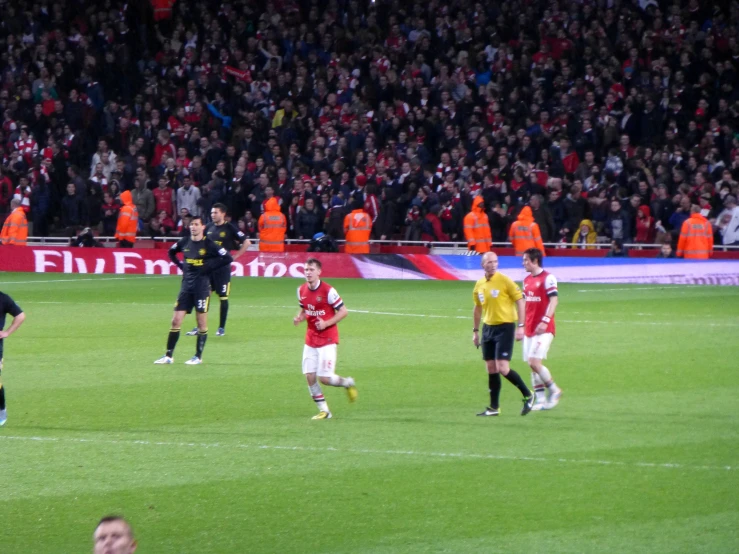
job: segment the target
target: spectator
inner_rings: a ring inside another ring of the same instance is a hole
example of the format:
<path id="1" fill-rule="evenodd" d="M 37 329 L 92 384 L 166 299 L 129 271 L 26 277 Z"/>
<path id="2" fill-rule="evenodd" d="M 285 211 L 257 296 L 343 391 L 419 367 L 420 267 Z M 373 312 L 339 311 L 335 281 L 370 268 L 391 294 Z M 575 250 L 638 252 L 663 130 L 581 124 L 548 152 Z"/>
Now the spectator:
<path id="1" fill-rule="evenodd" d="M 672 247 L 672 244 L 669 240 L 662 243 L 659 252 L 656 257 L 657 258 L 667 259 L 671 259 L 675 258 L 675 253 Z"/>
<path id="2" fill-rule="evenodd" d="M 605 235 L 613 241 L 620 241 L 621 245 L 631 242 L 631 223 L 627 212 L 622 208 L 621 203 L 617 198 L 613 198 L 610 202 L 610 209 L 607 215 L 604 227 Z"/>
<path id="3" fill-rule="evenodd" d="M 636 216 L 636 226 L 635 243 L 640 244 L 653 244 L 655 237 L 655 224 L 654 220 L 651 216 L 649 206 L 643 205 L 637 209 Z"/>
<path id="4" fill-rule="evenodd" d="M 100 208 L 101 212 L 102 232 L 103 236 L 110 237 L 115 234 L 119 211 L 121 206 L 112 195 L 110 191 L 103 193 L 103 202 Z"/>
<path id="5" fill-rule="evenodd" d="M 298 211 L 296 225 L 296 237 L 299 239 L 312 239 L 315 234 L 321 231 L 321 222 L 320 217 L 315 207 L 314 199 L 309 197 L 305 201 L 305 205 Z"/>
<path id="6" fill-rule="evenodd" d="M 131 192 L 133 201 L 136 207 L 138 214 L 139 225 L 143 228 L 143 224 L 148 223 L 155 214 L 156 206 L 156 202 L 153 193 L 145 185 L 145 180 L 137 179 L 135 184 L 135 188 Z"/>
<path id="7" fill-rule="evenodd" d="M 739 245 L 739 206 L 737 206 L 737 198 L 733 194 L 729 194 L 724 197 L 723 204 L 724 210 L 720 213 L 716 219 L 716 223 L 723 245 Z"/>
<path id="8" fill-rule="evenodd" d="M 282 213 L 278 202 L 276 198 L 271 198 L 267 201 L 264 214 L 261 215 L 258 221 L 259 239 L 259 250 L 265 252 L 284 252 L 285 246 L 284 242 L 287 229 L 287 222 L 285 217 Z"/>
<path id="9" fill-rule="evenodd" d="M 422 225 L 422 229 L 421 240 L 429 242 L 448 242 L 450 237 L 443 232 L 441 220 L 439 219 L 439 215 L 441 208 L 438 203 L 434 205 L 430 207 L 429 211 L 425 216 Z"/>
<path id="10" fill-rule="evenodd" d="M 87 220 L 84 200 L 76 194 L 76 188 L 73 183 L 69 183 L 66 188 L 67 194 L 62 200 L 62 226 L 67 236 L 75 236 L 80 228 L 86 225 Z"/>
<path id="11" fill-rule="evenodd" d="M 183 180 L 183 185 L 177 191 L 176 196 L 177 208 L 178 212 L 185 208 L 191 216 L 195 216 L 199 215 L 198 201 L 200 200 L 201 194 L 200 190 L 192 185 L 192 181 L 189 176 L 185 176 Z"/>
<path id="12" fill-rule="evenodd" d="M 614 239 L 611 243 L 611 247 L 605 257 L 612 258 L 619 258 L 628 257 L 628 253 L 624 246 L 624 242 L 620 239 Z"/>
<path id="13" fill-rule="evenodd" d="M 570 187 L 570 191 L 564 201 L 564 208 L 566 217 L 565 226 L 568 230 L 577 229 L 579 222 L 590 217 L 590 213 L 588 202 L 581 196 L 582 188 L 580 181 L 575 180 L 574 184 Z"/>
<path id="14" fill-rule="evenodd" d="M 572 240 L 572 244 L 580 248 L 590 249 L 595 248 L 597 241 L 597 234 L 593 224 L 589 219 L 585 219 L 580 222 L 578 229 L 574 234 Z"/>
<path id="15" fill-rule="evenodd" d="M 535 221 L 539 227 L 543 243 L 553 242 L 555 229 L 554 222 L 551 214 L 546 206 L 543 202 L 543 196 L 536 194 L 530 198 L 529 204 Z M 505 235 L 503 235 L 504 238 L 500 241 L 494 238 L 495 243 L 505 241 Z"/>

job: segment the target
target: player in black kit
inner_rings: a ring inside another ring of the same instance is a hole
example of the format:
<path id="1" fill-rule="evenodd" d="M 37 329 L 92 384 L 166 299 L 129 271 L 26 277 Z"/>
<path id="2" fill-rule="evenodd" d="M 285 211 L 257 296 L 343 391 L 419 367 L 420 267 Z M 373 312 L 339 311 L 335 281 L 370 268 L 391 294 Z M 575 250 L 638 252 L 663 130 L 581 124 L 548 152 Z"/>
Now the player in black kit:
<path id="1" fill-rule="evenodd" d="M 233 256 L 234 261 L 243 255 L 251 244 L 246 235 L 231 223 L 226 221 L 227 208 L 224 204 L 216 203 L 211 210 L 211 216 L 212 222 L 207 225 L 205 235 L 217 245 L 230 252 L 239 249 Z M 228 300 L 230 292 L 231 270 L 230 266 L 226 266 L 211 273 L 210 283 L 212 290 L 220 297 L 220 320 L 216 336 L 224 336 L 229 306 Z M 192 336 L 198 333 L 197 327 L 185 334 Z"/>
<path id="2" fill-rule="evenodd" d="M 173 364 L 173 353 L 180 334 L 181 324 L 185 315 L 195 309 L 198 327 L 196 354 L 185 364 L 192 365 L 202 363 L 202 354 L 207 338 L 207 314 L 210 295 L 210 277 L 212 272 L 230 264 L 233 259 L 227 250 L 218 246 L 204 235 L 205 227 L 201 217 L 193 217 L 190 223 L 190 237 L 184 237 L 169 249 L 169 257 L 183 272 L 182 284 L 174 310 L 171 327 L 168 338 L 166 354 L 153 363 L 158 364 Z M 182 262 L 176 255 L 181 252 L 184 257 Z"/>
<path id="3" fill-rule="evenodd" d="M 3 340 L 16 331 L 25 320 L 25 314 L 19 306 L 15 303 L 11 297 L 4 293 L 0 292 L 0 373 L 2 372 L 3 364 Z M 5 399 L 5 389 L 0 381 L 0 426 L 4 425 L 7 419 Z M 7 314 L 13 318 L 11 324 L 6 331 L 4 329 Z"/>

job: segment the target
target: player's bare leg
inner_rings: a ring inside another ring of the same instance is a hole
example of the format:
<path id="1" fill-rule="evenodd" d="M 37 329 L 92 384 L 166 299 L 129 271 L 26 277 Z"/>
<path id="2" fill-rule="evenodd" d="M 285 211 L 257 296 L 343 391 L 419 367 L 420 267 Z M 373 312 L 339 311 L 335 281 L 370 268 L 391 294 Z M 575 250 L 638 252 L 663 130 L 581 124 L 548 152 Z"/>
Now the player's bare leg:
<path id="1" fill-rule="evenodd" d="M 323 419 L 330 419 L 332 415 L 329 409 L 320 385 L 317 380 L 316 373 L 307 373 L 305 374 L 310 394 L 319 409 L 319 414 L 311 418 L 316 420 Z M 325 378 L 321 378 L 322 382 Z"/>
<path id="2" fill-rule="evenodd" d="M 173 363 L 173 354 L 180 335 L 181 325 L 186 312 L 182 311 L 174 311 L 167 341 L 166 352 L 164 356 L 154 362 L 156 364 L 169 364 Z"/>
<path id="3" fill-rule="evenodd" d="M 561 389 L 557 386 L 552 377 L 551 373 L 547 367 L 543 365 L 542 360 L 538 358 L 529 358 L 528 362 L 533 374 L 537 376 L 542 384 L 542 388 L 546 387 L 549 397 L 547 401 L 541 409 L 549 409 L 553 408 L 557 405 L 562 394 Z M 537 394 L 537 403 L 539 400 Z"/>
<path id="4" fill-rule="evenodd" d="M 338 387 L 342 387 L 346 389 L 349 400 L 353 402 L 357 399 L 358 393 L 353 377 L 342 377 L 335 374 L 327 377 L 322 375 L 319 379 L 321 383 L 328 386 Z"/>

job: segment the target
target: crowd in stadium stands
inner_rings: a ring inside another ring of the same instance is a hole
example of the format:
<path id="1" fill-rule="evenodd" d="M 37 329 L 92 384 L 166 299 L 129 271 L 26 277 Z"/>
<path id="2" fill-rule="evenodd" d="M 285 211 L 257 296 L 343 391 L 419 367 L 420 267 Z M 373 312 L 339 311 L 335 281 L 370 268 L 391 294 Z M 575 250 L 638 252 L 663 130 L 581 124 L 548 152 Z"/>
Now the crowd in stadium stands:
<path id="1" fill-rule="evenodd" d="M 218 2 L 191 0 L 39 0 L 32 2 L 9 0 L 0 3 L 0 104 L 3 119 L 0 134 L 0 215 L 9 213 L 13 197 L 21 202 L 33 236 L 74 235 L 87 226 L 106 236 L 114 235 L 123 191 L 130 190 L 139 216 L 138 236 L 177 236 L 192 213 L 208 217 L 213 203 L 226 203 L 233 221 L 252 238 L 267 200 L 276 198 L 287 221 L 289 237 L 310 239 L 319 230 L 342 239 L 344 215 L 361 206 L 372 220 L 372 238 L 466 241 L 464 221 L 478 195 L 484 202 L 475 208 L 486 215 L 492 241 L 505 242 L 523 209 L 537 222 L 543 242 L 588 246 L 597 242 L 638 243 L 673 242 L 692 210 L 711 221 L 716 244 L 739 243 L 739 81 L 739 3 L 692 0 L 508 0 L 500 3 L 463 0 L 238 0 Z"/>

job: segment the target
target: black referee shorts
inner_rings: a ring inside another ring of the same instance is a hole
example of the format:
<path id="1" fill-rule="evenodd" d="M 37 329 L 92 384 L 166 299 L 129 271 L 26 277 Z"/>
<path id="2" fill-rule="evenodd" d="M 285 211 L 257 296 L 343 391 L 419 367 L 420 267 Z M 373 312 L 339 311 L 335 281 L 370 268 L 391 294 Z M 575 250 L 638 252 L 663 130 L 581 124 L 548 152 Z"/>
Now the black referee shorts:
<path id="1" fill-rule="evenodd" d="M 482 333 L 482 356 L 484 361 L 495 360 L 511 360 L 515 341 L 516 323 L 504 323 L 496 325 L 489 325 L 483 324 Z"/>
<path id="2" fill-rule="evenodd" d="M 231 270 L 231 266 L 227 265 L 212 272 L 210 278 L 211 289 L 222 299 L 228 299 L 230 292 Z"/>

